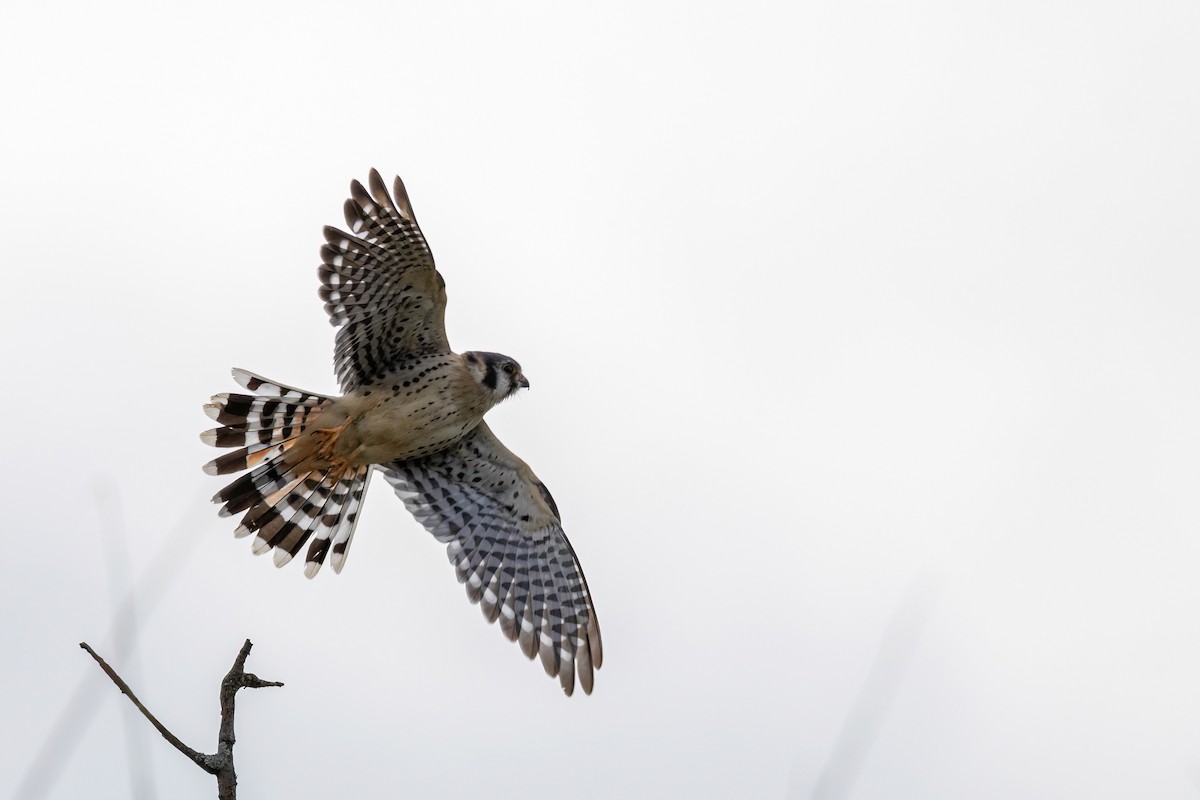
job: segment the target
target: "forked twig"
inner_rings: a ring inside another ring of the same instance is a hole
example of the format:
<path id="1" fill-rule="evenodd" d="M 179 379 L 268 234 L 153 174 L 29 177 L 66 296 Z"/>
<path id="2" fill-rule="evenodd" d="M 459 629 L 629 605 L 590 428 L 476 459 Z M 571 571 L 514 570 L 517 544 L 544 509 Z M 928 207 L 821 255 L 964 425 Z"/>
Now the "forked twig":
<path id="1" fill-rule="evenodd" d="M 240 688 L 280 687 L 284 683 L 263 680 L 243 669 L 253 644 L 247 639 L 239 652 L 231 669 L 221 682 L 220 691 L 221 720 L 217 751 L 213 754 L 205 754 L 188 746 L 168 729 L 148 710 L 119 675 L 85 642 L 79 645 L 94 658 L 101 668 L 121 691 L 170 744 L 207 772 L 218 777 L 218 800 L 235 800 L 237 779 L 233 763 L 235 696 Z"/>

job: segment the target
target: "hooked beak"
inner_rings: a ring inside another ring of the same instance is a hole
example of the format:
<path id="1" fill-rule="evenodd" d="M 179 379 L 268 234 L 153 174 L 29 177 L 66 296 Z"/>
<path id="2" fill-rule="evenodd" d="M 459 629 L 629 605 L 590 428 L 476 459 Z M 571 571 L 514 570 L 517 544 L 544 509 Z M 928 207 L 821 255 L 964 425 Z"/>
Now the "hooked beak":
<path id="1" fill-rule="evenodd" d="M 522 373 L 518 378 L 516 385 L 520 388 L 524 388 L 528 389 L 530 385 L 528 380 Z"/>

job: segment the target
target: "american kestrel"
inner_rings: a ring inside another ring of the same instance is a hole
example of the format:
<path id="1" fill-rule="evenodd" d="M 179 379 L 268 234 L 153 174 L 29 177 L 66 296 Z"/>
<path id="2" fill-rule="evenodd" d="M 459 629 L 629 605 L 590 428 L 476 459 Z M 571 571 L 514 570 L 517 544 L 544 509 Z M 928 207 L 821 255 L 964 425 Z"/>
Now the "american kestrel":
<path id="1" fill-rule="evenodd" d="M 415 218 L 404 184 L 397 176 L 392 198 L 377 171 L 371 170 L 368 190 L 355 180 L 343 209 L 350 233 L 325 226 L 319 271 L 322 298 L 336 334 L 334 363 L 344 395 L 335 398 L 298 389 L 234 368 L 234 379 L 253 394 L 218 394 L 204 409 L 221 426 L 200 435 L 207 445 L 239 448 L 204 465 L 205 473 L 217 475 L 250 470 L 215 495 L 222 516 L 244 513 L 235 536 L 254 535 L 254 554 L 273 549 L 276 566 L 287 564 L 309 540 L 304 574 L 312 579 L 328 556 L 334 572 L 342 570 L 371 473 L 378 469 L 417 520 L 443 544 L 469 597 L 531 659 L 538 655 L 548 675 L 557 676 L 567 696 L 573 692 L 576 674 L 585 694 L 593 689 L 593 671 L 602 665 L 601 636 L 585 577 L 564 531 L 552 495 L 530 468 L 497 439 L 483 419 L 488 410 L 529 384 L 516 360 L 492 352 L 453 353 L 444 330 L 445 284 Z"/>

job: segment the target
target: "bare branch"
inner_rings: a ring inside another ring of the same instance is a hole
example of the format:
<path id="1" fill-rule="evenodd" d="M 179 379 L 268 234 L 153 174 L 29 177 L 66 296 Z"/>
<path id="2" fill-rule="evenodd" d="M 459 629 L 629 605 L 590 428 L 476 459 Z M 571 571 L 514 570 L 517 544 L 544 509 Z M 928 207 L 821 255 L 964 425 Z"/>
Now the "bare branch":
<path id="1" fill-rule="evenodd" d="M 247 639 L 240 650 L 230 671 L 221 681 L 220 692 L 221 720 L 217 752 L 211 755 L 198 752 L 185 744 L 156 719 L 114 670 L 86 643 L 80 644 L 95 660 L 116 685 L 134 704 L 168 742 L 207 772 L 217 777 L 219 800 L 235 800 L 237 779 L 233 761 L 235 701 L 236 692 L 242 688 L 281 687 L 283 682 L 267 681 L 244 671 L 245 662 L 252 647 L 251 641 Z"/>
<path id="2" fill-rule="evenodd" d="M 169 743 L 195 763 L 210 772 L 215 772 L 208 764 L 207 756 L 189 747 L 163 725 L 141 702 L 125 682 L 86 642 L 81 642 L 80 647 L 89 653 L 120 690 L 124 694 L 129 697 L 131 701 L 135 706 Z"/>
<path id="3" fill-rule="evenodd" d="M 234 730 L 234 703 L 236 692 L 241 688 L 260 688 L 268 686 L 283 686 L 282 682 L 265 681 L 252 674 L 244 673 L 244 665 L 252 646 L 251 640 L 247 639 L 239 652 L 231 669 L 222 681 L 220 689 L 220 700 L 222 717 L 218 743 L 218 759 L 227 754 L 232 759 L 232 748 L 235 741 Z"/>

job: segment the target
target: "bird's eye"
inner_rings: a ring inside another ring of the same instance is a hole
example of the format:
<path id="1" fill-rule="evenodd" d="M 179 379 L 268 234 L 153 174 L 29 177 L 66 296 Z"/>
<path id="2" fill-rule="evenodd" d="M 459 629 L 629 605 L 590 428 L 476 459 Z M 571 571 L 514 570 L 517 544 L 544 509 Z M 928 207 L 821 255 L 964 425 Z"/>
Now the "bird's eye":
<path id="1" fill-rule="evenodd" d="M 506 363 L 503 367 L 504 373 L 511 375 L 515 373 L 515 366 L 511 363 Z"/>

